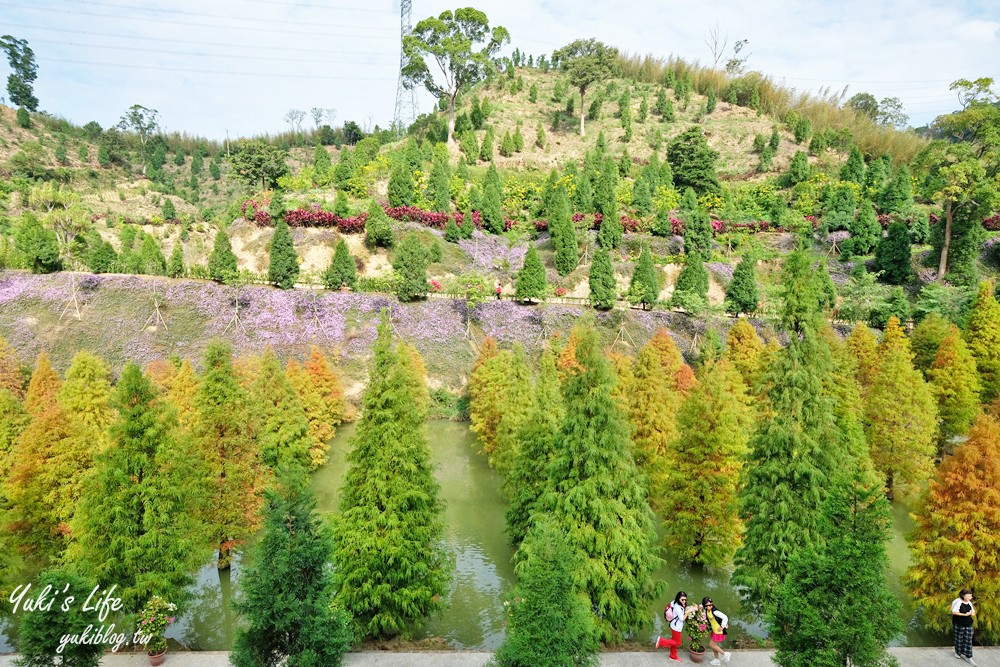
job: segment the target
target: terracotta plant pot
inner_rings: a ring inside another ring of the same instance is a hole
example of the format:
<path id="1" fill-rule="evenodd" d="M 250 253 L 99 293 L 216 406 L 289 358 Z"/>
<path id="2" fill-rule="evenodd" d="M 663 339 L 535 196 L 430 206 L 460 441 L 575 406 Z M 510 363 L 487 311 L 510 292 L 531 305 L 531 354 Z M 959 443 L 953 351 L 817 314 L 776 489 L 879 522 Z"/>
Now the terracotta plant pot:
<path id="1" fill-rule="evenodd" d="M 148 658 L 151 666 L 156 667 L 162 664 L 165 659 L 166 649 L 165 649 L 158 653 L 147 653 Z"/>
<path id="2" fill-rule="evenodd" d="M 696 651 L 693 648 L 689 647 L 689 654 L 692 662 L 697 663 L 701 663 L 703 662 L 706 650 Z"/>

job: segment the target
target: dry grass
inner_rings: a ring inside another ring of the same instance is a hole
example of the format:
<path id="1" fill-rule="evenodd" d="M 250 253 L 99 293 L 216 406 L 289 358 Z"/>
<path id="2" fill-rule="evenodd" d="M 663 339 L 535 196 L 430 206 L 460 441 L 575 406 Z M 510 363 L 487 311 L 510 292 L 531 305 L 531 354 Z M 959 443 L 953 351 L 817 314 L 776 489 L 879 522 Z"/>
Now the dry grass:
<path id="1" fill-rule="evenodd" d="M 782 119 L 792 110 L 809 119 L 815 131 L 849 129 L 859 148 L 870 155 L 889 154 L 897 164 L 908 163 L 927 142 L 911 131 L 905 132 L 877 125 L 870 119 L 842 106 L 846 91 L 833 91 L 824 88 L 817 94 L 797 92 L 758 72 L 744 74 L 742 79 L 758 91 L 763 113 Z M 673 71 L 677 78 L 690 77 L 695 91 L 706 93 L 711 87 L 719 92 L 719 97 L 724 98 L 727 90 L 736 79 L 723 71 L 696 63 L 690 63 L 675 56 L 666 59 L 626 54 L 621 57 L 619 64 L 621 74 L 625 77 L 648 83 L 661 84 L 668 71 Z"/>

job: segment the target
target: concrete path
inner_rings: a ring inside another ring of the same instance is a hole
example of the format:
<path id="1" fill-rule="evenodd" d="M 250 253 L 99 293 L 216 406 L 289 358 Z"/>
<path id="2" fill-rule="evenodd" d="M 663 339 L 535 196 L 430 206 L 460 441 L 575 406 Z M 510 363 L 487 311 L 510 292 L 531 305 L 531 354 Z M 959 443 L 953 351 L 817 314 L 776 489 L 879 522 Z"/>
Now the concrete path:
<path id="1" fill-rule="evenodd" d="M 398 653 L 387 652 L 350 652 L 345 658 L 345 667 L 483 667 L 491 657 L 492 653 L 459 651 Z M 960 667 L 967 663 L 956 659 L 951 648 L 892 648 L 889 652 L 896 657 L 902 667 Z M 675 664 L 667 660 L 667 650 L 645 652 L 607 653 L 601 655 L 600 667 L 662 667 Z M 228 652 L 170 652 L 163 667 L 229 667 Z M 774 667 L 771 651 L 757 650 L 733 651 L 730 667 Z M 102 660 L 101 667 L 148 667 L 148 660 L 144 654 L 127 653 L 119 655 L 109 654 Z M 974 649 L 974 658 L 979 667 L 1000 667 L 1000 647 Z M 2 655 L 0 659 L 0 667 L 13 667 L 14 655 Z M 682 652 L 683 664 L 692 664 L 686 652 Z M 708 665 L 707 659 L 701 664 Z"/>

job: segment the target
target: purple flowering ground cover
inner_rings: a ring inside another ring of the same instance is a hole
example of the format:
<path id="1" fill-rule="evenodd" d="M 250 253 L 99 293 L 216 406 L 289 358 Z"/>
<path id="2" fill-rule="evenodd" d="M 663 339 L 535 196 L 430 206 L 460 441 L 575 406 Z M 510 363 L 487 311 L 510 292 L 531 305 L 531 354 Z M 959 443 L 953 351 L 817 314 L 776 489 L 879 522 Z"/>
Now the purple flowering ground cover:
<path id="1" fill-rule="evenodd" d="M 692 336 L 704 327 L 681 313 L 630 310 L 592 315 L 587 307 L 555 304 L 523 305 L 508 300 L 483 302 L 468 314 L 463 299 L 431 299 L 405 305 L 387 294 L 295 290 L 283 291 L 266 286 L 230 287 L 206 281 L 141 276 L 76 274 L 35 275 L 18 271 L 0 271 L 0 333 L 29 365 L 40 351 L 47 350 L 56 368 L 64 370 L 77 350 L 88 349 L 104 357 L 117 372 L 127 360 L 142 364 L 174 354 L 198 362 L 208 341 L 216 338 L 229 342 L 237 355 L 258 354 L 270 345 L 280 357 L 304 357 L 314 344 L 336 357 L 349 382 L 366 382 L 367 365 L 380 311 L 388 310 L 395 333 L 416 347 L 424 358 L 432 386 L 462 387 L 476 355 L 472 337 L 492 336 L 504 347 L 520 342 L 531 355 L 537 353 L 552 335 L 567 331 L 584 317 L 593 316 L 604 342 L 629 353 L 650 338 L 660 326 L 667 328 L 685 351 Z M 504 254 L 521 265 L 524 248 L 505 248 Z M 619 336 L 623 317 L 628 336 Z"/>

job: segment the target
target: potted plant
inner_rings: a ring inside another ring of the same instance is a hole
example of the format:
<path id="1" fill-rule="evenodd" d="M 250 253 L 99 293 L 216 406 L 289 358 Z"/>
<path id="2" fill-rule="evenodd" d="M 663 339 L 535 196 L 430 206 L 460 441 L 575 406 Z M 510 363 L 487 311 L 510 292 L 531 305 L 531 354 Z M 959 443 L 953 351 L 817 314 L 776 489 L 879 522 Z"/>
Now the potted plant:
<path id="1" fill-rule="evenodd" d="M 138 620 L 138 630 L 147 637 L 146 649 L 150 663 L 154 667 L 163 663 L 167 647 L 165 636 L 166 627 L 175 620 L 174 612 L 177 605 L 168 602 L 159 596 L 153 596 L 147 602 L 140 614 Z"/>
<path id="2" fill-rule="evenodd" d="M 689 617 L 685 624 L 685 629 L 690 640 L 688 648 L 692 661 L 696 663 L 702 663 L 706 649 L 705 642 L 709 633 L 709 622 L 705 611 L 702 605 L 698 605 L 689 613 Z"/>

